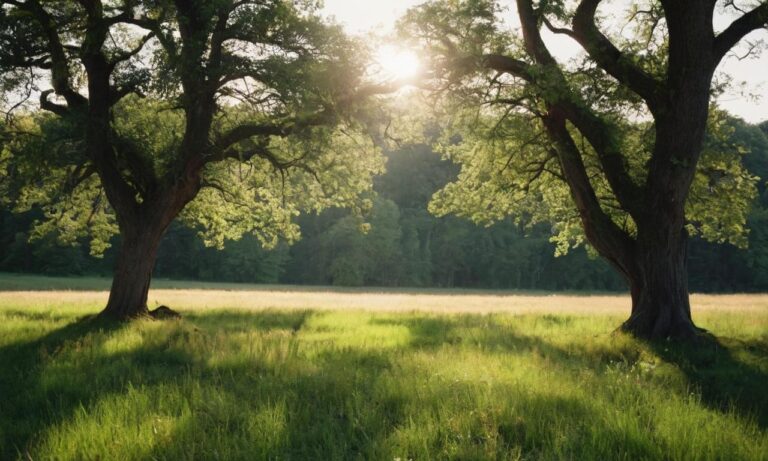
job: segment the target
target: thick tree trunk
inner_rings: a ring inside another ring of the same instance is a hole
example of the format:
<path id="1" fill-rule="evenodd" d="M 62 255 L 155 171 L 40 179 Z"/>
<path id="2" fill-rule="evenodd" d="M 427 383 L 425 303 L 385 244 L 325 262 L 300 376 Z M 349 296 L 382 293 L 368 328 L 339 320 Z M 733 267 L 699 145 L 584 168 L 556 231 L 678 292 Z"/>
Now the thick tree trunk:
<path id="1" fill-rule="evenodd" d="M 149 315 L 147 304 L 148 292 L 160 242 L 163 232 L 144 229 L 136 229 L 131 232 L 123 232 L 123 239 L 116 263 L 109 299 L 106 308 L 102 311 L 101 316 L 119 320 L 125 320 Z"/>
<path id="2" fill-rule="evenodd" d="M 688 289 L 687 258 L 687 235 L 681 228 L 677 236 L 665 239 L 659 238 L 664 233 L 655 233 L 656 239 L 645 239 L 638 247 L 635 266 L 636 270 L 628 277 L 632 299 L 632 312 L 630 318 L 622 325 L 621 329 L 638 337 L 648 339 L 672 339 L 687 340 L 695 338 L 704 331 L 696 327 L 692 321 Z"/>
<path id="3" fill-rule="evenodd" d="M 147 297 L 160 242 L 168 227 L 190 200 L 195 197 L 199 189 L 199 177 L 189 173 L 187 181 L 181 182 L 145 201 L 133 213 L 117 212 L 121 235 L 123 239 L 116 263 L 110 295 L 107 305 L 100 315 L 104 317 L 120 320 L 126 320 L 149 315 L 158 318 L 179 317 L 166 306 L 159 312 L 150 312 L 147 307 Z M 131 210 L 129 205 L 119 208 Z"/>

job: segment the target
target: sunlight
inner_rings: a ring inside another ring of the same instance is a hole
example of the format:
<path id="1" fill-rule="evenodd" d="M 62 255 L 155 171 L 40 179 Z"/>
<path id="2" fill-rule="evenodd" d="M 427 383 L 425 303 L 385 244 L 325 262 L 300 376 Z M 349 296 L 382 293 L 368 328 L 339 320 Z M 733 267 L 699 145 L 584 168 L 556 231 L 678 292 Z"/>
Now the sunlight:
<path id="1" fill-rule="evenodd" d="M 403 49 L 393 46 L 386 45 L 380 48 L 375 56 L 376 62 L 380 68 L 381 76 L 387 79 L 404 80 L 415 77 L 421 69 L 421 64 L 416 54 L 412 51 Z"/>

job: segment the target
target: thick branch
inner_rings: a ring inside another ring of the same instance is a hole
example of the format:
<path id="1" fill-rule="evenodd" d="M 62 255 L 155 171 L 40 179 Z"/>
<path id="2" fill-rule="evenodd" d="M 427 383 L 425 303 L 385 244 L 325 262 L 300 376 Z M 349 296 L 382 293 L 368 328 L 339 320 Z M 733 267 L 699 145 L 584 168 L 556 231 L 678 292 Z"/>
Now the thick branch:
<path id="1" fill-rule="evenodd" d="M 768 26 L 768 1 L 764 1 L 761 5 L 746 13 L 736 20 L 727 28 L 716 37 L 714 44 L 715 63 L 717 63 L 743 38 L 751 32 L 764 27 Z"/>
<path id="2" fill-rule="evenodd" d="M 661 95 L 664 86 L 652 76 L 633 63 L 630 58 L 623 53 L 597 28 L 595 18 L 597 8 L 602 0 L 582 0 L 577 8 L 573 21 L 573 36 L 595 62 L 608 73 L 644 99 L 651 111 L 655 113 L 662 100 Z"/>
<path id="3" fill-rule="evenodd" d="M 177 48 L 173 36 L 163 31 L 162 24 L 160 20 L 151 19 L 146 17 L 136 18 L 121 15 L 114 18 L 112 22 L 130 24 L 144 29 L 154 34 L 154 37 L 156 37 L 166 53 L 172 59 L 177 57 Z"/>
<path id="4" fill-rule="evenodd" d="M 43 31 L 44 37 L 46 41 L 51 62 L 50 66 L 52 85 L 56 94 L 60 95 L 65 98 L 70 108 L 81 107 L 87 104 L 87 99 L 78 93 L 71 87 L 70 78 L 69 62 L 60 38 L 56 29 L 56 24 L 54 20 L 51 16 L 42 6 L 37 0 L 31 0 L 24 3 L 14 2 L 13 4 L 31 14 Z"/>
<path id="5" fill-rule="evenodd" d="M 537 17 L 530 0 L 517 0 L 526 48 L 529 54 L 538 64 L 547 68 L 547 72 L 533 74 L 521 63 L 511 59 L 503 61 L 511 69 L 516 71 L 522 77 L 529 75 L 531 80 L 544 90 L 542 96 L 550 106 L 557 106 L 562 112 L 586 138 L 595 150 L 607 179 L 616 197 L 627 210 L 634 215 L 638 212 L 638 200 L 640 188 L 634 183 L 628 173 L 624 158 L 616 139 L 612 135 L 616 130 L 592 111 L 584 101 L 573 91 L 559 66 L 547 48 L 540 34 Z M 544 75 L 540 79 L 537 75 Z"/>
<path id="6" fill-rule="evenodd" d="M 607 179 L 618 200 L 633 214 L 638 210 L 638 201 L 641 196 L 640 189 L 628 175 L 625 160 L 616 141 L 612 136 L 615 130 L 582 103 L 572 101 L 577 98 L 571 93 L 570 98 L 561 98 L 556 103 L 566 116 L 590 143 L 597 153 Z M 531 67 L 525 62 L 501 55 L 488 55 L 483 57 L 482 62 L 485 67 L 500 72 L 504 72 L 535 83 L 535 74 L 531 72 Z M 559 80 L 559 86 L 565 85 L 565 80 L 563 76 Z M 548 93 L 558 94 L 562 92 L 561 88 Z"/>
<path id="7" fill-rule="evenodd" d="M 221 66 L 223 53 L 223 42 L 224 42 L 227 29 L 227 21 L 232 10 L 228 8 L 223 8 L 217 13 L 217 18 L 211 37 L 211 46 L 209 62 L 211 68 L 214 72 L 218 72 Z M 218 75 L 214 75 L 211 79 L 211 81 L 219 81 Z"/>
<path id="8" fill-rule="evenodd" d="M 480 63 L 484 68 L 494 70 L 501 73 L 506 73 L 523 79 L 527 81 L 533 81 L 531 70 L 531 66 L 523 61 L 512 58 L 507 56 L 494 54 L 489 54 L 481 57 Z"/>
<path id="9" fill-rule="evenodd" d="M 49 95 L 55 91 L 52 90 L 45 90 L 40 95 L 40 105 L 41 109 L 48 111 L 60 116 L 64 116 L 69 114 L 70 112 L 68 107 L 51 102 L 48 98 Z"/>
<path id="10" fill-rule="evenodd" d="M 273 136 L 284 137 L 291 133 L 293 126 L 287 123 L 283 124 L 279 123 L 245 123 L 231 129 L 226 133 L 220 137 L 214 145 L 214 152 L 222 152 L 231 146 L 237 143 L 253 137 L 264 137 Z"/>
<path id="11" fill-rule="evenodd" d="M 110 96 L 109 101 L 109 106 L 112 107 L 125 97 L 131 94 L 135 94 L 141 97 L 145 96 L 143 92 L 139 89 L 137 85 L 124 85 L 126 86 L 115 87 L 111 88 Z"/>
<path id="12" fill-rule="evenodd" d="M 603 171 L 617 199 L 633 216 L 637 216 L 641 209 L 640 203 L 642 188 L 635 183 L 629 175 L 626 160 L 615 137 L 616 129 L 601 118 L 585 107 L 569 101 L 562 101 L 558 104 L 568 119 L 589 142 L 597 154 Z"/>
<path id="13" fill-rule="evenodd" d="M 517 5 L 518 13 L 521 23 L 523 35 L 524 45 L 527 52 L 535 61 L 539 65 L 550 67 L 556 67 L 559 65 L 547 48 L 541 36 L 539 29 L 538 13 L 533 9 L 532 0 L 517 0 Z"/>
<path id="14" fill-rule="evenodd" d="M 555 108 L 550 108 L 550 112 L 543 117 L 543 121 L 548 133 L 555 143 L 563 174 L 577 208 L 587 237 L 592 245 L 619 270 L 627 276 L 633 271 L 631 266 L 633 247 L 633 242 L 630 236 L 625 232 L 603 211 L 589 178 L 579 150 L 567 129 L 565 116 Z"/>

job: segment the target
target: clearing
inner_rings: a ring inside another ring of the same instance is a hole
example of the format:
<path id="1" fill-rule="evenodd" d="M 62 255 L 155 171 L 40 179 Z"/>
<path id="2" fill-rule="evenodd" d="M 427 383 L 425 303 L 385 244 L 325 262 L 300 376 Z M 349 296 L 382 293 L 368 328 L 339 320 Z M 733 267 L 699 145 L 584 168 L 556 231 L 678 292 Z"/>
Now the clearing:
<path id="1" fill-rule="evenodd" d="M 104 279 L 58 279 L 1 275 L 0 296 L 0 459 L 383 459 L 768 459 L 768 295 L 693 296 L 695 321 L 718 336 L 718 342 L 690 349 L 669 343 L 644 343 L 611 331 L 629 314 L 626 296 L 431 290 L 351 290 L 158 282 L 149 302 L 167 304 L 185 314 L 183 321 L 140 321 L 125 325 L 103 324 L 87 318 L 105 304 Z"/>

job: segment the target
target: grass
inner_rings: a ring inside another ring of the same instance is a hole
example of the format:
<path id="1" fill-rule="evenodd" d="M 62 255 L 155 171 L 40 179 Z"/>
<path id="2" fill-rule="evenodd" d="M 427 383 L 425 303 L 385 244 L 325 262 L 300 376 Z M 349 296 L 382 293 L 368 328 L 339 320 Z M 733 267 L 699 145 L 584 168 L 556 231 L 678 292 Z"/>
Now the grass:
<path id="1" fill-rule="evenodd" d="M 611 332 L 627 314 L 624 296 L 516 296 L 510 293 L 288 291 L 285 287 L 231 291 L 219 287 L 203 291 L 189 285 L 183 290 L 155 290 L 150 297 L 182 311 L 183 321 L 142 321 L 121 325 L 99 323 L 87 317 L 104 304 L 104 291 L 0 291 L 0 459 L 296 459 L 581 459 L 746 459 L 768 459 L 768 296 L 693 297 L 696 322 L 719 336 L 719 342 L 689 348 L 669 343 L 645 343 Z"/>

